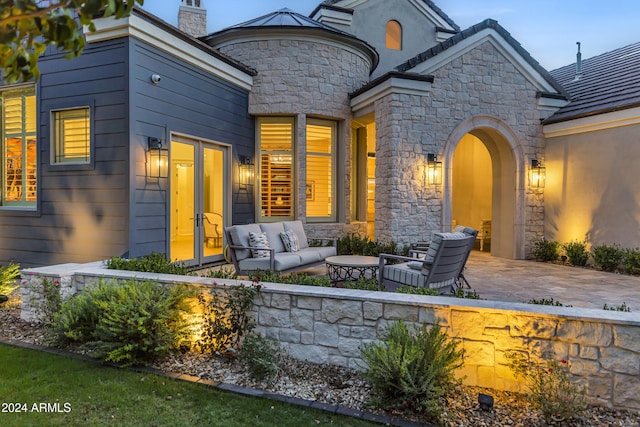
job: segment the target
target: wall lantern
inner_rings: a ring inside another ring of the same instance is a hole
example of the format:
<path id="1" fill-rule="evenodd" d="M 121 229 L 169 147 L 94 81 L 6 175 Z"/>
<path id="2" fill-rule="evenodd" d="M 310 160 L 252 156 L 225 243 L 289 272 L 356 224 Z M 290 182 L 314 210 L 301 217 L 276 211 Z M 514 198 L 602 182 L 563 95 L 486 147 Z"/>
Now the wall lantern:
<path id="1" fill-rule="evenodd" d="M 240 188 L 247 188 L 248 186 L 253 184 L 254 176 L 254 165 L 251 158 L 247 156 L 240 156 L 239 175 L 239 180 Z"/>
<path id="2" fill-rule="evenodd" d="M 442 162 L 437 161 L 437 156 L 430 152 L 427 156 L 427 184 L 429 185 L 438 186 L 442 184 Z"/>
<path id="3" fill-rule="evenodd" d="M 164 146 L 160 138 L 150 137 L 148 138 L 147 161 L 147 177 L 154 178 L 168 178 L 168 147 Z"/>
<path id="4" fill-rule="evenodd" d="M 545 186 L 546 173 L 546 169 L 539 160 L 535 159 L 531 159 L 530 178 L 530 188 L 544 188 Z"/>

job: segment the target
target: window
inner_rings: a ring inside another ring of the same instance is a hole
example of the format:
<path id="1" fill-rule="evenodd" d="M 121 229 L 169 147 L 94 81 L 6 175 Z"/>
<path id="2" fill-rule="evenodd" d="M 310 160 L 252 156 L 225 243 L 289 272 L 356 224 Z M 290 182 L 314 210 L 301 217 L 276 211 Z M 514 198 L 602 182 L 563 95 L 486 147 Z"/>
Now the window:
<path id="1" fill-rule="evenodd" d="M 90 107 L 82 107 L 78 108 L 56 111 L 52 111 L 53 135 L 52 139 L 53 143 L 53 164 L 88 164 L 90 161 Z"/>
<path id="2" fill-rule="evenodd" d="M 2 105 L 2 153 L 3 157 L 2 172 L 2 190 L 0 196 L 0 206 L 35 206 L 37 190 L 37 178 L 36 174 L 37 166 L 36 129 L 36 100 L 34 87 L 5 90 L 0 93 Z"/>
<path id="3" fill-rule="evenodd" d="M 386 48 L 396 50 L 402 50 L 402 28 L 399 22 L 394 20 L 389 20 L 386 26 Z"/>
<path id="4" fill-rule="evenodd" d="M 260 177 L 259 212 L 260 219 L 266 219 L 270 218 L 278 220 L 293 218 L 294 195 L 293 162 L 293 133 L 294 125 L 293 118 L 260 118 L 258 122 L 258 136 L 260 149 L 259 164 Z"/>
<path id="5" fill-rule="evenodd" d="M 335 221 L 336 216 L 335 212 L 336 188 L 335 154 L 336 126 L 334 122 L 308 119 L 306 130 L 306 208 L 308 221 Z"/>

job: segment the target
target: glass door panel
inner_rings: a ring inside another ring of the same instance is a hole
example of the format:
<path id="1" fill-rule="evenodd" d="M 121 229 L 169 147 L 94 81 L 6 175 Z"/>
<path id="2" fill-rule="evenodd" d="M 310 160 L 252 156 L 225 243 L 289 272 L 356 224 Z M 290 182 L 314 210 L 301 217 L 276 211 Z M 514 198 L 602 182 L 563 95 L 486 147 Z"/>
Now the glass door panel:
<path id="1" fill-rule="evenodd" d="M 170 172 L 171 182 L 170 222 L 171 232 L 170 255 L 171 260 L 178 260 L 190 265 L 199 265 L 223 259 L 223 230 L 227 208 L 228 169 L 227 164 L 227 147 L 201 141 L 174 137 L 171 143 L 171 168 Z"/>
<path id="2" fill-rule="evenodd" d="M 195 261 L 195 229 L 194 225 L 195 203 L 195 152 L 196 148 L 195 144 L 171 141 L 171 164 L 170 175 L 171 181 L 170 226 L 171 232 L 170 255 L 171 260 L 177 260 L 186 262 Z"/>
<path id="3" fill-rule="evenodd" d="M 203 169 L 201 186 L 203 190 L 203 197 L 202 204 L 203 208 L 202 217 L 202 221 L 204 237 L 202 248 L 203 257 L 206 258 L 217 255 L 222 255 L 223 243 L 224 214 L 226 205 L 226 198 L 224 189 L 226 188 L 225 177 L 225 153 L 222 149 L 209 146 L 203 147 Z"/>

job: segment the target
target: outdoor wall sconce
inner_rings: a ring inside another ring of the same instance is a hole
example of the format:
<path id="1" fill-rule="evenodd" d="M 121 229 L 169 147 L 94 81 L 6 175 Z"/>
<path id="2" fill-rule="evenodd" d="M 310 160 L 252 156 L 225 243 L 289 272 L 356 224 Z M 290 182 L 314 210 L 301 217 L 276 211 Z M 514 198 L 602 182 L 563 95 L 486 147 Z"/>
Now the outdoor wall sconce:
<path id="1" fill-rule="evenodd" d="M 530 188 L 544 188 L 545 186 L 546 173 L 546 169 L 539 160 L 535 159 L 531 159 L 530 180 Z"/>
<path id="2" fill-rule="evenodd" d="M 437 161 L 437 156 L 430 152 L 427 156 L 427 185 L 438 186 L 442 184 L 442 162 Z"/>
<path id="3" fill-rule="evenodd" d="M 247 156 L 240 156 L 239 175 L 239 180 L 240 188 L 246 188 L 253 183 L 254 175 L 254 165 L 251 158 Z"/>
<path id="4" fill-rule="evenodd" d="M 148 138 L 147 159 L 147 177 L 154 178 L 168 178 L 168 147 L 164 146 L 160 138 L 150 137 Z"/>

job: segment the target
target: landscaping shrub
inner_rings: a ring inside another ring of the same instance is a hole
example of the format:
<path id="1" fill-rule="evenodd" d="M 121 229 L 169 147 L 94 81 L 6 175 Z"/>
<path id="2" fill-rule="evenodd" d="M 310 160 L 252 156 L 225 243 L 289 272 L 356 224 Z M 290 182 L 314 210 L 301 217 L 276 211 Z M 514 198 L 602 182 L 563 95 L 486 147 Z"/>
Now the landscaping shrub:
<path id="1" fill-rule="evenodd" d="M 556 261 L 559 257 L 558 248 L 559 250 L 559 243 L 555 241 L 543 240 L 535 242 L 533 253 L 536 260 L 547 262 L 552 261 Z"/>
<path id="2" fill-rule="evenodd" d="M 636 248 L 637 249 L 625 249 L 624 252 L 623 264 L 624 272 L 628 274 L 636 275 L 640 274 L 640 249 Z"/>
<path id="3" fill-rule="evenodd" d="M 454 291 L 451 294 L 451 296 L 456 298 L 471 299 L 481 299 L 479 294 L 474 290 L 467 290 L 461 287 L 456 287 Z"/>
<path id="4" fill-rule="evenodd" d="M 374 291 L 378 291 L 378 280 L 375 278 L 369 278 L 361 277 L 354 281 L 345 281 L 342 285 L 343 288 L 352 289 Z"/>
<path id="5" fill-rule="evenodd" d="M 509 365 L 517 378 L 523 378 L 530 390 L 526 397 L 532 405 L 540 410 L 546 422 L 555 425 L 560 422 L 575 417 L 587 408 L 584 388 L 578 386 L 571 381 L 569 363 L 565 360 L 556 361 L 545 355 L 540 363 L 533 363 L 520 353 L 507 353 L 507 357 L 510 361 Z"/>
<path id="6" fill-rule="evenodd" d="M 0 266 L 0 296 L 7 296 L 11 294 L 19 286 L 16 284 L 16 280 L 20 275 L 20 268 L 18 264 L 11 263 L 7 266 Z"/>
<path id="7" fill-rule="evenodd" d="M 395 242 L 391 241 L 392 242 L 371 241 L 368 237 L 365 237 L 352 233 L 337 239 L 337 251 L 338 255 L 355 255 L 372 256 L 377 257 L 382 253 L 399 255 L 408 256 L 408 247 L 400 246 Z"/>
<path id="8" fill-rule="evenodd" d="M 60 338 L 67 341 L 85 344 L 91 354 L 108 362 L 129 365 L 145 364 L 177 348 L 183 340 L 188 338 L 188 323 L 184 318 L 190 311 L 189 299 L 195 296 L 195 289 L 189 286 L 181 285 L 164 286 L 150 281 L 141 282 L 131 279 L 120 283 L 108 283 L 103 280 L 92 286 L 87 287 L 83 292 L 64 301 L 53 325 Z"/>
<path id="9" fill-rule="evenodd" d="M 590 256 L 587 250 L 587 246 L 586 242 L 573 241 L 573 242 L 566 243 L 562 244 L 562 248 L 564 251 L 571 265 L 578 266 L 585 266 L 588 261 Z"/>
<path id="10" fill-rule="evenodd" d="M 564 307 L 565 305 L 560 302 L 553 299 L 554 298 L 545 299 L 547 298 L 543 298 L 539 299 L 530 299 L 527 304 L 532 304 L 549 306 L 553 306 Z M 571 307 L 571 305 L 567 305 L 566 307 Z"/>
<path id="11" fill-rule="evenodd" d="M 280 353 L 279 342 L 257 335 L 251 334 L 244 339 L 238 354 L 239 358 L 247 365 L 251 377 L 257 380 L 261 380 L 271 381 L 277 372 L 278 368 L 278 360 Z"/>
<path id="12" fill-rule="evenodd" d="M 240 285 L 215 289 L 211 289 L 208 296 L 200 294 L 198 299 L 203 308 L 203 317 L 202 334 L 196 345 L 199 350 L 206 353 L 218 353 L 223 354 L 236 351 L 242 337 L 251 332 L 255 326 L 249 312 L 253 308 L 254 300 L 261 286 L 254 283 L 249 286 Z"/>
<path id="13" fill-rule="evenodd" d="M 596 246 L 592 248 L 594 262 L 597 267 L 604 271 L 611 272 L 615 271 L 622 262 L 624 257 L 624 252 L 619 245 L 611 245 L 601 244 L 603 245 Z"/>
<path id="14" fill-rule="evenodd" d="M 302 272 L 296 272 L 285 274 L 276 271 L 266 270 L 258 270 L 250 273 L 249 276 L 255 282 L 265 282 L 289 284 L 294 284 L 310 286 L 331 287 L 332 285 L 330 278 L 327 276 L 315 276 Z"/>
<path id="15" fill-rule="evenodd" d="M 146 255 L 140 258 L 127 259 L 119 257 L 114 257 L 106 261 L 106 265 L 108 269 L 132 271 L 150 272 L 157 273 L 183 275 L 187 275 L 190 270 L 184 263 L 178 262 L 172 262 L 166 259 L 165 254 L 153 253 L 150 255 Z"/>
<path id="16" fill-rule="evenodd" d="M 610 306 L 605 303 L 603 307 L 603 310 L 614 311 L 627 312 L 631 312 L 631 308 L 626 305 L 626 302 L 624 302 L 620 305 L 618 305 Z"/>
<path id="17" fill-rule="evenodd" d="M 423 413 L 435 420 L 440 419 L 442 412 L 443 400 L 459 381 L 455 380 L 454 371 L 462 366 L 463 350 L 459 348 L 459 343 L 449 339 L 438 325 L 429 326 L 423 325 L 411 329 L 402 321 L 396 321 L 387 326 L 381 341 L 368 344 L 360 351 L 364 363 L 362 375 L 371 383 L 378 405 L 412 409 Z"/>
<path id="18" fill-rule="evenodd" d="M 223 267 L 215 269 L 211 269 L 200 275 L 202 277 L 222 279 L 230 279 L 234 280 L 238 278 L 235 268 L 230 268 Z"/>
<path id="19" fill-rule="evenodd" d="M 400 293 L 409 294 L 423 295 L 430 296 L 439 296 L 440 294 L 438 289 L 427 288 L 421 287 L 416 287 L 403 285 L 396 288 L 396 292 Z"/>

